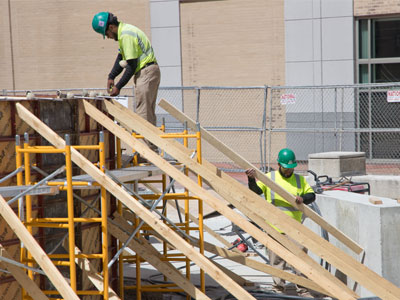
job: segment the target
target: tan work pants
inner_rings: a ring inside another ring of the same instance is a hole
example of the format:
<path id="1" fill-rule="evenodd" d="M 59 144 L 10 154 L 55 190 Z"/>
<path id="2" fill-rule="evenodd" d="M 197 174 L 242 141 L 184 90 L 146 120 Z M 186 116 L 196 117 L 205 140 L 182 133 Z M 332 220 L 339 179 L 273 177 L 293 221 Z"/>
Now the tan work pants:
<path id="1" fill-rule="evenodd" d="M 270 265 L 277 268 L 281 270 L 286 270 L 284 269 L 291 268 L 294 272 L 295 274 L 301 276 L 302 274 L 301 272 L 292 267 L 287 264 L 287 262 L 273 252 L 271 250 L 267 249 L 267 253 L 269 257 Z M 274 285 L 274 286 L 278 288 L 283 289 L 285 284 L 285 280 L 278 277 L 273 277 Z M 308 250 L 296 241 L 290 237 L 286 236 L 287 237 L 294 243 L 298 245 L 306 254 Z M 301 292 L 305 290 L 303 287 L 297 286 L 298 293 L 299 292 Z"/>
<path id="2" fill-rule="evenodd" d="M 155 126 L 157 122 L 155 111 L 157 96 L 161 76 L 159 67 L 157 64 L 153 64 L 142 69 L 135 75 L 134 80 L 134 93 L 136 106 L 135 109 L 136 113 L 149 122 Z M 145 139 L 146 144 L 154 151 L 157 151 L 157 147 L 153 144 L 146 140 Z"/>

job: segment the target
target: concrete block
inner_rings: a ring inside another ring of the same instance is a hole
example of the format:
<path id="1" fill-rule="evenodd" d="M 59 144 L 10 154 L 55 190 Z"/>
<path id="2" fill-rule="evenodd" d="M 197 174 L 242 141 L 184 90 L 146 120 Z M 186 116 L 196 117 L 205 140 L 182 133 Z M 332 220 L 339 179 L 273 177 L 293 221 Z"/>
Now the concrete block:
<path id="1" fill-rule="evenodd" d="M 397 254 L 400 253 L 400 236 L 398 233 L 400 229 L 400 218 L 397 217 L 400 213 L 400 204 L 390 198 L 378 197 L 383 203 L 378 205 L 372 204 L 369 200 L 371 196 L 348 192 L 340 191 L 327 191 L 322 194 L 318 194 L 316 202 L 324 219 L 347 235 L 361 246 L 365 251 L 365 259 L 364 264 L 376 273 L 390 281 L 398 287 L 400 284 L 400 261 Z M 356 257 L 354 253 L 341 243 L 334 238 L 330 236 L 330 242 L 358 260 L 360 261 L 361 256 Z M 359 285 L 356 291 L 361 297 L 369 297 L 374 296 L 371 292 Z M 318 231 L 318 227 L 311 221 L 307 219 L 304 224 L 314 231 Z M 352 289 L 354 282 L 347 277 L 347 285 Z"/>
<path id="2" fill-rule="evenodd" d="M 337 177 L 349 176 L 358 175 L 362 175 L 366 174 L 366 161 L 364 152 L 347 152 L 340 151 L 336 152 L 326 152 L 309 154 L 308 159 L 309 163 L 308 168 L 313 171 L 318 175 L 326 175 L 334 178 Z"/>
<path id="3" fill-rule="evenodd" d="M 355 176 L 351 178 L 355 182 L 368 182 L 370 185 L 371 195 L 390 198 L 395 199 L 400 199 L 400 176 L 390 175 L 366 175 L 362 176 Z"/>

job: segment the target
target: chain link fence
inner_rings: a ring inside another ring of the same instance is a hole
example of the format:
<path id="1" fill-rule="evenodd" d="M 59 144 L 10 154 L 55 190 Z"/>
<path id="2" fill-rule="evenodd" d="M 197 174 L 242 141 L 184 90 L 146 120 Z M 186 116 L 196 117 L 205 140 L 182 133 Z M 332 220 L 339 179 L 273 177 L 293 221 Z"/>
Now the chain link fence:
<path id="1" fill-rule="evenodd" d="M 289 147 L 295 151 L 299 164 L 298 170 L 306 170 L 308 165 L 308 155 L 312 153 L 336 151 L 365 152 L 367 160 L 367 174 L 400 174 L 400 83 L 366 85 L 273 87 L 264 86 L 248 87 L 160 87 L 158 96 L 159 100 L 163 98 L 194 120 L 239 154 L 261 169 L 277 168 L 276 158 L 280 148 Z M 202 143 L 203 157 L 226 171 L 243 171 L 228 158 L 206 142 Z M 181 131 L 185 126 L 172 117 L 161 108 L 156 107 L 159 125 L 164 120 L 168 132 Z M 132 88 L 124 88 L 122 100 L 132 108 L 134 100 Z M 107 92 L 103 89 L 62 89 L 62 93 L 70 91 L 79 95 L 89 91 Z M 27 91 L 3 91 L 3 95 L 25 92 Z M 54 92 L 57 90 L 35 90 L 40 94 Z"/>
<path id="2" fill-rule="evenodd" d="M 258 87 L 208 87 L 160 88 L 159 98 L 164 98 L 195 120 L 234 150 L 258 167 L 265 169 L 277 167 L 276 158 L 280 148 L 289 147 L 295 151 L 299 164 L 298 170 L 306 171 L 308 166 L 308 155 L 312 153 L 337 151 L 356 152 L 366 152 L 367 174 L 400 174 L 400 95 L 396 97 L 400 90 L 400 84 L 387 84 L 334 86 Z M 239 171 L 239 167 L 210 145 L 203 143 L 203 157 L 227 171 Z M 167 118 L 167 124 L 174 125 L 179 124 L 159 108 L 158 116 Z"/>

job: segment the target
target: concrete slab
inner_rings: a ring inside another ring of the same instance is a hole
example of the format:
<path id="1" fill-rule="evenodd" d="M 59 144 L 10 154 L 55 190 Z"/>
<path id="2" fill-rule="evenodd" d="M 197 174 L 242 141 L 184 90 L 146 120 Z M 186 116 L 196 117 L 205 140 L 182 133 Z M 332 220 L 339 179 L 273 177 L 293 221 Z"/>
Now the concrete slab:
<path id="1" fill-rule="evenodd" d="M 400 253 L 400 236 L 398 233 L 400 229 L 400 219 L 397 217 L 400 213 L 400 204 L 388 198 L 379 197 L 383 204 L 374 205 L 369 200 L 370 195 L 365 195 L 341 191 L 328 191 L 321 194 L 317 195 L 317 203 L 321 211 L 322 215 L 329 223 L 338 228 L 364 248 L 366 254 L 364 264 L 381 276 L 387 279 L 396 285 L 400 287 L 400 261 L 397 254 Z M 361 297 L 369 297 L 376 296 L 364 288 L 359 286 L 356 291 Z M 330 237 L 331 243 L 342 249 L 354 257 L 353 253 L 334 239 Z M 308 219 L 305 224 L 314 230 L 319 230 Z M 354 282 L 348 279 L 348 286 L 353 287 Z M 358 261 L 362 258 L 358 256 Z"/>
<path id="2" fill-rule="evenodd" d="M 329 152 L 313 153 L 308 155 L 308 168 L 313 171 L 319 175 L 327 175 L 334 178 L 337 177 L 349 176 L 358 175 L 366 175 L 366 165 L 365 152 L 354 152 L 336 151 Z"/>

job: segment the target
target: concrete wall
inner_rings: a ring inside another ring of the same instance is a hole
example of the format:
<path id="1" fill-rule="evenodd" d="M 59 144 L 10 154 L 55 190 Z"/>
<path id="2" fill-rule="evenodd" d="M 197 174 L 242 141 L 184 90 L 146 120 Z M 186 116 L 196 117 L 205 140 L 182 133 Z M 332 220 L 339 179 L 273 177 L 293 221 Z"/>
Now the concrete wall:
<path id="1" fill-rule="evenodd" d="M 356 182 L 367 182 L 370 184 L 371 194 L 377 196 L 390 198 L 395 200 L 400 199 L 400 176 L 396 176 L 390 175 L 392 176 L 382 175 L 367 175 L 363 176 L 352 176 L 352 180 Z"/>
<path id="2" fill-rule="evenodd" d="M 285 0 L 285 46 L 286 86 L 306 86 L 344 84 L 354 84 L 354 41 L 353 0 Z M 335 103 L 335 93 L 331 90 L 308 90 L 291 91 L 296 94 L 297 104 L 286 106 L 286 128 L 331 128 L 335 121 L 333 117 L 336 110 Z M 305 159 L 308 153 L 321 151 L 344 150 L 354 151 L 354 135 L 347 135 L 340 146 L 333 134 L 318 134 L 296 133 L 287 135 L 287 145 L 295 149 L 299 159 Z M 352 102 L 346 102 L 344 120 L 345 124 L 351 124 L 354 110 Z M 303 113 L 310 113 L 312 118 L 305 118 Z"/>
<path id="3" fill-rule="evenodd" d="M 368 200 L 369 196 L 359 194 L 340 191 L 329 191 L 317 196 L 317 203 L 325 220 L 343 232 L 363 247 L 366 253 L 364 264 L 371 269 L 396 285 L 400 287 L 400 261 L 397 254 L 400 253 L 400 220 L 398 216 L 400 213 L 400 204 L 393 200 L 386 198 L 381 198 L 384 204 L 378 205 L 371 204 Z M 363 287 L 359 286 L 356 292 L 362 297 L 375 296 Z M 331 242 L 349 254 L 355 255 L 335 239 L 330 237 Z M 306 220 L 305 224 L 314 230 L 317 230 L 315 225 L 311 220 Z M 353 282 L 348 279 L 348 286 L 353 288 Z"/>

